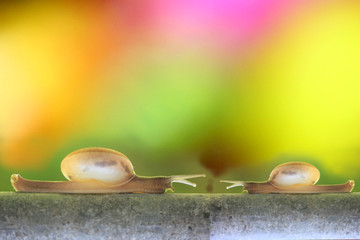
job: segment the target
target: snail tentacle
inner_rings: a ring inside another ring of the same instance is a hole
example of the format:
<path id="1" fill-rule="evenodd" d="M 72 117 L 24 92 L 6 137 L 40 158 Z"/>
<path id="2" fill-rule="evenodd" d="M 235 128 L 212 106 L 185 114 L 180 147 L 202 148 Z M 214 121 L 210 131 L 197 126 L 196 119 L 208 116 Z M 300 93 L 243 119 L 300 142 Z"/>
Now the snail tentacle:
<path id="1" fill-rule="evenodd" d="M 189 179 L 201 177 L 205 177 L 207 175 L 203 174 L 199 174 L 195 175 L 176 175 L 169 177 L 171 178 L 171 182 L 181 183 L 184 184 L 189 185 L 195 187 L 196 187 L 196 184 L 186 180 L 187 179 Z"/>
<path id="2" fill-rule="evenodd" d="M 241 186 L 239 187 L 244 187 L 245 183 L 246 184 L 244 181 L 236 181 L 224 180 L 220 180 L 220 182 L 229 183 L 233 185 L 231 185 L 226 187 L 226 189 L 235 188 L 233 187 L 237 187 Z"/>

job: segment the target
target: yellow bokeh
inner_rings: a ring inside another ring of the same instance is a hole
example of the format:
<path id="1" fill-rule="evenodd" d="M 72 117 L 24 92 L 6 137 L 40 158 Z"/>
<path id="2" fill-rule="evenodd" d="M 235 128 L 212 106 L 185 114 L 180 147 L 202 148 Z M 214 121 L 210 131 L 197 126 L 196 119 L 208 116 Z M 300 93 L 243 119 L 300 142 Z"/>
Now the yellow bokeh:
<path id="1" fill-rule="evenodd" d="M 109 32 L 103 21 L 93 17 L 103 14 L 92 4 L 86 5 L 84 10 L 80 12 L 75 4 L 64 3 L 50 4 L 35 2 L 29 2 L 12 8 L 12 11 L 3 11 L 2 21 L 2 29 L 0 33 L 0 67 L 1 77 L 0 100 L 1 151 L 3 163 L 9 167 L 17 167 L 36 168 L 42 164 L 44 160 L 54 154 L 54 150 L 66 139 L 68 133 L 72 131 L 79 123 L 80 116 L 96 88 L 94 80 L 102 66 L 102 62 L 112 46 L 114 35 Z"/>
<path id="2" fill-rule="evenodd" d="M 229 121 L 235 132 L 230 133 L 235 140 L 252 147 L 248 150 L 253 159 L 259 161 L 268 161 L 281 156 L 293 156 L 314 159 L 327 168 L 338 174 L 345 171 L 348 176 L 355 176 L 360 166 L 360 70 L 359 66 L 360 50 L 360 14 L 359 7 L 354 7 L 355 2 L 350 4 L 334 3 L 322 8 L 310 8 L 299 15 L 294 21 L 290 21 L 280 32 L 276 42 L 269 42 L 268 48 L 257 57 L 252 66 L 244 73 L 251 81 L 239 83 L 238 107 L 236 105 L 237 117 L 230 116 Z"/>

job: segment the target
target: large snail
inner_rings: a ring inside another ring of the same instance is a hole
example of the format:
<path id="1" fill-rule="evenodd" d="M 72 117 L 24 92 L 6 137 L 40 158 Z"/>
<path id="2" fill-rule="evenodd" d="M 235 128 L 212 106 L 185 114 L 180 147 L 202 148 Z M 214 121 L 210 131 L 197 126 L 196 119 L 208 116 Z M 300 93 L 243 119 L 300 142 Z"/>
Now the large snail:
<path id="1" fill-rule="evenodd" d="M 320 173 L 318 169 L 309 163 L 301 162 L 289 162 L 277 166 L 271 173 L 268 182 L 256 182 L 234 181 L 220 180 L 223 182 L 234 184 L 227 187 L 227 189 L 240 186 L 249 193 L 334 193 L 351 192 L 355 185 L 354 181 L 350 180 L 343 184 L 335 185 L 315 185 L 320 177 Z"/>
<path id="2" fill-rule="evenodd" d="M 69 181 L 36 181 L 24 179 L 18 174 L 11 175 L 11 182 L 15 190 L 19 192 L 41 192 L 64 193 L 164 193 L 167 189 L 174 190 L 171 183 L 176 182 L 186 184 L 195 187 L 195 184 L 186 180 L 191 178 L 204 177 L 206 175 L 179 175 L 164 177 L 142 177 L 135 175 L 132 163 L 126 156 L 121 153 L 111 149 L 91 147 L 77 150 L 71 153 L 64 158 L 61 164 L 61 170 L 63 174 Z"/>

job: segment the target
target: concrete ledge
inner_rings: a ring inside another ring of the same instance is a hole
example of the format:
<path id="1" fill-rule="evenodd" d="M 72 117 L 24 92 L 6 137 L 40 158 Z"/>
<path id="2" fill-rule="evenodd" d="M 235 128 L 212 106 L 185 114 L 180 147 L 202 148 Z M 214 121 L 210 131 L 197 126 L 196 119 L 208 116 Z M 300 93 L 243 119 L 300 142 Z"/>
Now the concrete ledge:
<path id="1" fill-rule="evenodd" d="M 311 239 L 332 238 L 343 239 L 360 238 L 360 194 L 356 193 L 342 194 L 282 195 L 220 194 L 119 194 L 96 195 L 56 194 L 0 193 L 0 239 L 240 239 Z"/>

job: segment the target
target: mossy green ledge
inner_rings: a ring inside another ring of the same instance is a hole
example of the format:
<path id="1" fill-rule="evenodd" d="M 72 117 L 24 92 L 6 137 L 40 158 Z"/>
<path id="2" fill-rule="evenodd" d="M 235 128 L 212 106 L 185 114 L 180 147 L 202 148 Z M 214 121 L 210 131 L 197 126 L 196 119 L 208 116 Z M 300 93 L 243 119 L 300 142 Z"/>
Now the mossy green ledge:
<path id="1" fill-rule="evenodd" d="M 360 239 L 360 193 L 334 194 L 303 194 L 299 195 L 281 194 L 134 194 L 106 194 L 102 195 L 82 194 L 48 194 L 1 192 L 0 197 L 0 239 L 315 239 L 327 238 L 346 239 Z"/>

